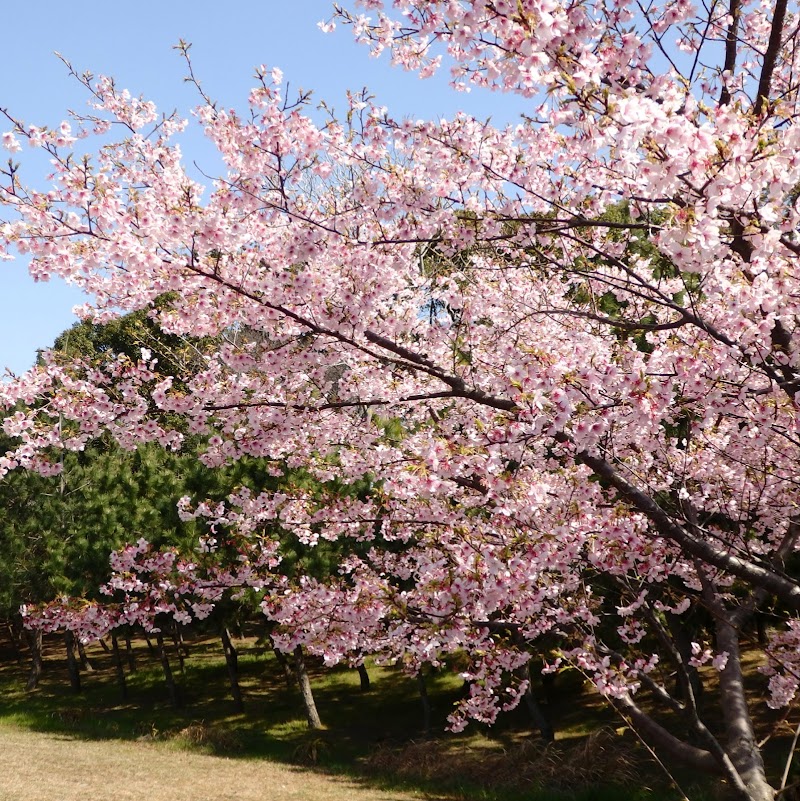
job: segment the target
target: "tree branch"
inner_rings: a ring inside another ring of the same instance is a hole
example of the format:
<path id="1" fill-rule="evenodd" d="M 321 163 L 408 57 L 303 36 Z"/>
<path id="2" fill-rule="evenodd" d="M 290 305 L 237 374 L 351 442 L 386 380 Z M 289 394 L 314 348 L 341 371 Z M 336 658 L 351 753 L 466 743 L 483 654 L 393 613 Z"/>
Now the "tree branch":
<path id="1" fill-rule="evenodd" d="M 777 0 L 774 10 L 770 35 L 763 64 L 753 111 L 756 116 L 761 116 L 765 109 L 765 104 L 769 104 L 769 97 L 771 89 L 772 78 L 781 46 L 783 29 L 787 8 L 787 0 Z"/>
<path id="2" fill-rule="evenodd" d="M 576 454 L 576 459 L 591 469 L 594 473 L 616 489 L 622 497 L 651 520 L 659 534 L 679 546 L 688 554 L 708 564 L 723 570 L 746 581 L 756 588 L 761 588 L 778 597 L 793 609 L 800 609 L 800 586 L 791 580 L 771 570 L 737 556 L 707 540 L 697 537 L 676 522 L 655 500 L 623 478 L 617 470 L 606 460 L 598 456 L 593 456 L 584 451 Z"/>
<path id="3" fill-rule="evenodd" d="M 730 76 L 735 68 L 737 52 L 738 34 L 738 30 L 741 0 L 731 0 L 729 10 L 731 21 L 727 32 L 725 54 L 725 60 L 723 68 L 723 72 Z M 731 97 L 730 93 L 726 84 L 723 84 L 719 102 L 721 106 L 729 104 Z"/>
<path id="4" fill-rule="evenodd" d="M 685 765 L 713 775 L 723 775 L 723 771 L 716 758 L 708 751 L 685 743 L 655 721 L 651 717 L 635 704 L 629 694 L 621 697 L 609 699 L 611 703 L 620 713 L 629 718 L 639 734 L 661 751 Z"/>

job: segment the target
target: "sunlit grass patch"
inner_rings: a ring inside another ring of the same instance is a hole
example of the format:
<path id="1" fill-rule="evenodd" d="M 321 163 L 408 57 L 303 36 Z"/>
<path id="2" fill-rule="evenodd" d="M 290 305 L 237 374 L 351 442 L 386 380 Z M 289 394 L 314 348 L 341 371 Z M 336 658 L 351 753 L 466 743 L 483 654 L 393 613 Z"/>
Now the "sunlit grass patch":
<path id="1" fill-rule="evenodd" d="M 143 641 L 134 642 L 136 672 L 126 672 L 127 699 L 122 698 L 110 655 L 95 646 L 88 649 L 96 670 L 83 675 L 83 693 L 71 692 L 57 641 L 49 642 L 48 667 L 37 690 L 25 693 L 23 667 L 6 665 L 0 672 L 0 726 L 61 735 L 84 741 L 125 741 L 170 753 L 224 756 L 237 762 L 264 761 L 293 765 L 331 776 L 349 776 L 372 786 L 423 793 L 432 797 L 493 801 L 604 801 L 632 801 L 675 798 L 670 792 L 647 794 L 647 785 L 664 786 L 630 732 L 622 736 L 620 722 L 594 694 L 586 693 L 581 676 L 564 674 L 547 707 L 556 727 L 556 743 L 547 747 L 537 736 L 523 708 L 503 716 L 493 728 L 474 724 L 460 735 L 445 732 L 446 720 L 465 690 L 457 670 L 443 669 L 425 672 L 431 717 L 431 730 L 426 733 L 418 681 L 395 668 L 368 665 L 372 689 L 363 693 L 357 671 L 343 666 L 330 670 L 309 659 L 315 699 L 324 724 L 322 731 L 309 731 L 297 686 L 289 686 L 277 659 L 253 638 L 239 640 L 239 680 L 246 708 L 238 713 L 232 703 L 225 662 L 215 637 L 191 639 L 181 671 L 173 648 L 170 656 L 183 707 L 171 707 L 159 663 Z"/>

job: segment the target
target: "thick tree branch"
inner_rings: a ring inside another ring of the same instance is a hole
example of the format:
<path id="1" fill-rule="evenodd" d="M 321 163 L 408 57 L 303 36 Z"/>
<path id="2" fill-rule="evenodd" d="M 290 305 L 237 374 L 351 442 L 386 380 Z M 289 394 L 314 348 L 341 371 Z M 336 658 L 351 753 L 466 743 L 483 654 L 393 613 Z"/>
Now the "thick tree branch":
<path id="1" fill-rule="evenodd" d="M 203 408 L 208 411 L 217 411 L 244 408 L 276 408 L 307 412 L 318 412 L 356 407 L 370 407 L 391 405 L 429 400 L 461 397 L 450 391 L 438 392 L 412 395 L 391 399 L 356 399 L 345 401 L 338 401 L 324 402 L 317 404 L 304 404 L 275 401 L 247 401 L 222 404 L 211 404 Z"/>
<path id="2" fill-rule="evenodd" d="M 753 111 L 756 116 L 761 116 L 769 102 L 773 75 L 782 43 L 783 29 L 788 5 L 787 0 L 777 0 L 775 4 L 770 35 L 763 63 Z"/>
<path id="3" fill-rule="evenodd" d="M 609 462 L 601 457 L 579 452 L 575 458 L 591 469 L 594 473 L 616 489 L 621 496 L 646 516 L 654 525 L 659 534 L 682 548 L 687 554 L 708 564 L 728 572 L 744 580 L 756 588 L 761 588 L 778 597 L 793 609 L 800 609 L 800 587 L 794 581 L 758 564 L 742 559 L 710 541 L 692 534 L 674 520 L 655 500 L 623 478 Z"/>
<path id="4" fill-rule="evenodd" d="M 731 22 L 728 28 L 726 40 L 725 59 L 723 69 L 723 81 L 732 76 L 736 62 L 738 38 L 738 30 L 741 4 L 740 0 L 731 0 L 729 10 L 729 14 L 731 18 Z M 727 83 L 723 83 L 720 99 L 720 105 L 725 105 L 729 104 L 731 97 Z"/>
<path id="5" fill-rule="evenodd" d="M 723 774 L 723 770 L 715 757 L 708 751 L 685 743 L 655 721 L 637 705 L 628 694 L 622 697 L 609 699 L 611 703 L 625 717 L 629 719 L 639 734 L 661 753 L 666 754 L 687 766 L 709 774 L 719 776 Z"/>

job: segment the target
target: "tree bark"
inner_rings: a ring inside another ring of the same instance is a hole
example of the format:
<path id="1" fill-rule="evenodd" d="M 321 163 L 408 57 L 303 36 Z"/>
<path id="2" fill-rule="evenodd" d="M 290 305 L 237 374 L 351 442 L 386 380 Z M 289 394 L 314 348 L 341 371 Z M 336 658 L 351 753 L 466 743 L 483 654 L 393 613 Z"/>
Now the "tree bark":
<path id="1" fill-rule="evenodd" d="M 758 644 L 763 650 L 768 646 L 768 640 L 765 615 L 760 611 L 756 611 L 755 620 Z"/>
<path id="2" fill-rule="evenodd" d="M 122 700 L 126 700 L 128 695 L 122 657 L 118 641 L 116 634 L 112 631 L 111 635 L 112 651 L 114 662 L 117 681 L 120 688 Z"/>
<path id="3" fill-rule="evenodd" d="M 80 657 L 81 669 L 90 672 L 94 671 L 94 667 L 89 659 L 87 655 L 84 647 L 80 640 L 76 640 L 78 653 Z"/>
<path id="4" fill-rule="evenodd" d="M 721 706 L 726 730 L 726 749 L 749 794 L 749 801 L 774 801 L 774 791 L 767 782 L 763 760 L 753 727 L 746 698 L 741 665 L 738 633 L 726 618 L 716 618 L 717 650 L 728 654 L 727 663 L 719 673 Z"/>
<path id="5" fill-rule="evenodd" d="M 81 693 L 81 682 L 79 669 L 75 654 L 76 646 L 75 637 L 72 631 L 67 630 L 64 634 L 64 638 L 66 654 L 67 668 L 72 690 L 77 693 Z"/>
<path id="6" fill-rule="evenodd" d="M 720 763 L 709 751 L 684 742 L 667 730 L 637 706 L 629 695 L 609 699 L 611 703 L 632 726 L 638 735 L 659 753 L 667 756 L 693 769 L 707 774 L 719 776 L 723 775 L 723 768 Z"/>
<path id="7" fill-rule="evenodd" d="M 237 651 L 231 641 L 229 632 L 226 626 L 223 625 L 221 629 L 221 639 L 227 667 L 234 706 L 237 712 L 243 712 L 244 706 L 238 676 L 238 656 Z"/>
<path id="8" fill-rule="evenodd" d="M 180 628 L 176 622 L 173 622 L 172 633 L 172 638 L 179 665 L 179 669 L 182 675 L 184 672 L 184 664 L 185 656 L 188 656 L 188 650 L 185 646 Z"/>
<path id="9" fill-rule="evenodd" d="M 616 489 L 621 497 L 650 519 L 659 535 L 679 546 L 686 554 L 696 558 L 701 563 L 719 568 L 740 578 L 753 588 L 758 588 L 776 596 L 793 610 L 800 610 L 800 585 L 790 577 L 784 575 L 770 567 L 735 555 L 727 548 L 694 533 L 680 524 L 648 494 L 626 480 L 620 472 L 606 459 L 582 451 L 576 454 L 576 460 L 590 468 L 595 475 L 607 482 Z"/>
<path id="10" fill-rule="evenodd" d="M 425 678 L 421 668 L 417 674 L 416 678 L 418 686 L 423 712 L 423 732 L 426 736 L 430 734 L 431 728 L 431 708 Z"/>
<path id="11" fill-rule="evenodd" d="M 359 675 L 360 681 L 360 690 L 363 692 L 369 692 L 371 684 L 369 675 L 365 665 L 362 663 L 357 666 L 357 670 Z"/>
<path id="12" fill-rule="evenodd" d="M 692 655 L 691 644 L 691 638 L 686 628 L 686 622 L 679 616 L 667 613 L 666 617 L 667 625 L 675 647 L 680 655 L 683 669 L 696 705 L 700 705 L 703 692 L 703 685 L 696 667 L 691 664 Z M 679 672 L 677 682 L 680 687 L 681 681 Z M 686 691 L 681 691 L 681 695 L 685 695 Z M 689 701 L 685 697 L 683 701 Z"/>
<path id="13" fill-rule="evenodd" d="M 171 704 L 175 708 L 180 708 L 182 704 L 180 696 L 169 661 L 162 634 L 159 632 L 156 636 L 158 654 L 163 670 Z"/>
<path id="14" fill-rule="evenodd" d="M 42 634 L 41 630 L 32 631 L 26 628 L 25 633 L 29 648 L 31 661 L 30 669 L 26 685 L 26 690 L 33 690 L 38 684 L 43 670 L 42 645 Z"/>
<path id="15" fill-rule="evenodd" d="M 285 654 L 273 645 L 272 649 L 277 661 L 282 668 L 287 689 L 292 690 L 293 688 L 295 679 L 292 671 L 292 667 L 289 662 Z"/>
<path id="16" fill-rule="evenodd" d="M 126 631 L 125 637 L 126 647 L 126 654 L 129 673 L 132 673 L 136 671 L 136 664 L 135 657 L 132 646 L 130 631 Z"/>
<path id="17" fill-rule="evenodd" d="M 539 705 L 533 693 L 533 684 L 530 673 L 530 663 L 527 663 L 519 668 L 519 677 L 528 682 L 523 698 L 534 726 L 540 733 L 543 739 L 547 742 L 554 742 L 554 730 L 552 724 Z"/>
<path id="18" fill-rule="evenodd" d="M 13 621 L 7 621 L 6 625 L 17 663 L 22 665 L 23 659 L 21 645 L 17 631 Z"/>
<path id="19" fill-rule="evenodd" d="M 309 728 L 314 729 L 322 729 L 322 724 L 315 703 L 301 645 L 297 645 L 294 650 L 294 665 L 297 679 L 306 713 Z"/>

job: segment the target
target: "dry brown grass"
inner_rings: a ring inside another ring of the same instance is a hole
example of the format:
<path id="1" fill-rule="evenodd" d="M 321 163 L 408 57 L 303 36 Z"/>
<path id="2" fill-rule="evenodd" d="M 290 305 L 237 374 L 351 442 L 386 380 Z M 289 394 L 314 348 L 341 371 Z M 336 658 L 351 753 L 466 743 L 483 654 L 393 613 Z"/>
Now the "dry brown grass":
<path id="1" fill-rule="evenodd" d="M 547 745 L 538 740 L 523 740 L 506 749 L 498 749 L 494 743 L 481 743 L 476 738 L 470 747 L 449 744 L 445 741 L 421 741 L 398 747 L 383 747 L 367 760 L 367 766 L 376 772 L 405 779 L 451 783 L 465 781 L 478 787 L 523 791 L 535 787 L 571 791 L 612 783 L 619 786 L 641 786 L 641 760 L 629 741 L 618 736 L 611 729 L 602 729 L 572 744 L 555 743 Z"/>
<path id="2" fill-rule="evenodd" d="M 227 759 L 165 748 L 151 742 L 85 741 L 59 735 L 28 732 L 9 727 L 0 727 L 0 751 L 3 767 L 0 773 L 0 800 L 7 801 L 148 801 L 378 801 L 409 801 L 420 796 L 365 787 L 350 781 L 261 761 Z M 208 736 L 199 727 L 182 735 L 191 740 Z"/>

